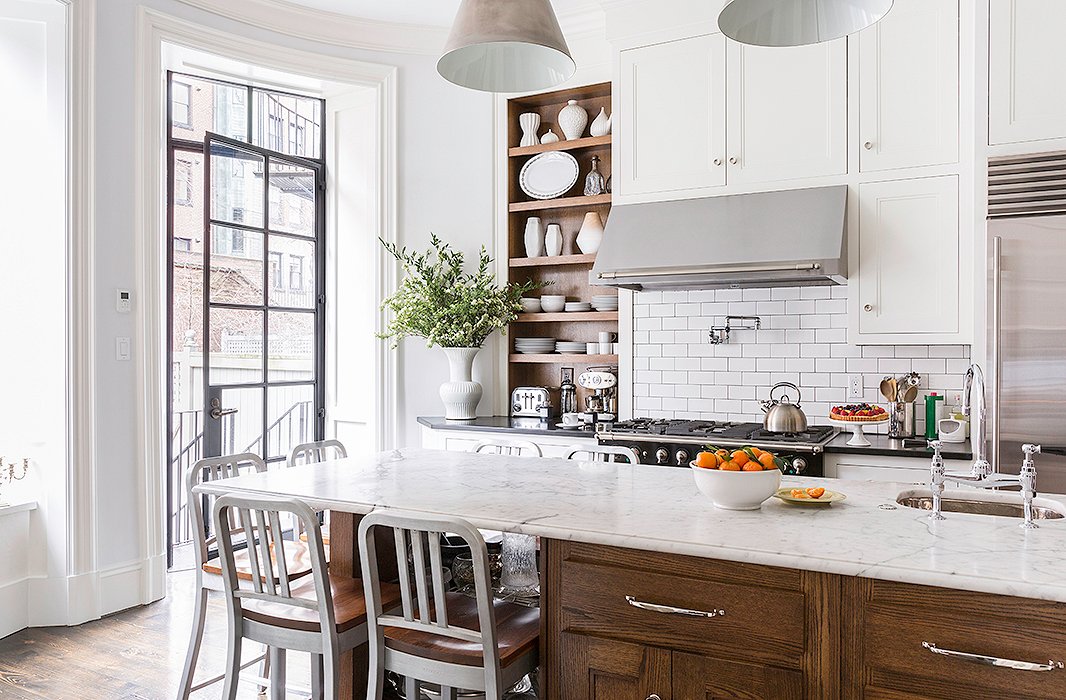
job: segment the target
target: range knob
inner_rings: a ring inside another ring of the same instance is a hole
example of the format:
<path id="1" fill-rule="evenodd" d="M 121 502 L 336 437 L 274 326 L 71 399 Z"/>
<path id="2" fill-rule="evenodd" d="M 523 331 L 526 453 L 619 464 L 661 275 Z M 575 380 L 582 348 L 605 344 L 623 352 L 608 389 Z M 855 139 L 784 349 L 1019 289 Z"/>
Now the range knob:
<path id="1" fill-rule="evenodd" d="M 665 448 L 661 447 L 656 450 L 655 455 L 655 459 L 657 464 L 667 464 L 669 457 L 669 451 Z"/>
<path id="2" fill-rule="evenodd" d="M 806 471 L 808 464 L 804 458 L 800 457 L 797 457 L 792 460 L 791 465 L 793 473 L 798 474 L 796 475 L 802 474 Z"/>
<path id="3" fill-rule="evenodd" d="M 677 466 L 686 466 L 689 464 L 690 460 L 689 454 L 687 450 L 683 449 L 679 449 L 675 454 L 675 458 Z"/>

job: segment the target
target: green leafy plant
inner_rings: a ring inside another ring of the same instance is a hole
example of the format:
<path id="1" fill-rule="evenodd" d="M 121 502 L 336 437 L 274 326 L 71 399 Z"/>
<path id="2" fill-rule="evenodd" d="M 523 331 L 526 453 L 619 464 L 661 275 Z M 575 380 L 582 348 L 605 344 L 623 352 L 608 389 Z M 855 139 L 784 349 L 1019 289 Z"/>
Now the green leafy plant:
<path id="1" fill-rule="evenodd" d="M 519 298 L 531 291 L 544 287 L 547 283 L 532 281 L 499 285 L 490 269 L 493 260 L 482 245 L 476 272 L 465 272 L 464 255 L 431 234 L 431 248 L 424 253 L 412 252 L 379 239 L 387 252 L 401 262 L 404 276 L 396 292 L 383 301 L 382 307 L 392 312 L 387 328 L 379 337 L 397 342 L 401 337 L 414 336 L 425 338 L 428 346 L 457 347 L 479 347 L 492 332 L 498 330 L 505 334 L 507 325 L 515 319 L 521 308 Z"/>

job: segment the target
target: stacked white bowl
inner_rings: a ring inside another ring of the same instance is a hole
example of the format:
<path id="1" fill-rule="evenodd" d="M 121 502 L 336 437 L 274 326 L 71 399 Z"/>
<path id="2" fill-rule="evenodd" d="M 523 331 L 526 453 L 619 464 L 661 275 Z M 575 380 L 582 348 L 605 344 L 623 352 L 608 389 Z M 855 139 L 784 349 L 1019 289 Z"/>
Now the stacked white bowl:
<path id="1" fill-rule="evenodd" d="M 591 299 L 591 306 L 598 311 L 617 311 L 619 307 L 619 304 L 617 295 L 593 295 Z"/>
<path id="2" fill-rule="evenodd" d="M 556 339 L 552 338 L 519 338 L 515 337 L 515 349 L 517 353 L 526 354 L 542 354 L 555 352 L 556 344 Z"/>
<path id="3" fill-rule="evenodd" d="M 563 312 L 565 310 L 566 300 L 566 295 L 542 295 L 540 299 L 542 309 L 544 312 L 553 313 Z"/>
<path id="4" fill-rule="evenodd" d="M 540 299 L 533 297 L 524 297 L 519 300 L 523 313 L 539 313 L 542 309 Z"/>

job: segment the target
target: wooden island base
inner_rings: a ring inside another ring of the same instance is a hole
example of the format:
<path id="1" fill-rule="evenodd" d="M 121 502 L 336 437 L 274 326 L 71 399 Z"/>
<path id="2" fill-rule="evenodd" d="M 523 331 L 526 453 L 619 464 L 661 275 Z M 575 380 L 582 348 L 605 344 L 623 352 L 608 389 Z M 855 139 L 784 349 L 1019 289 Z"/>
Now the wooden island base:
<path id="1" fill-rule="evenodd" d="M 1066 604 L 597 545 L 542 539 L 541 700 L 640 700 L 656 695 L 663 700 L 705 700 L 722 697 L 771 700 L 807 699 L 948 700 L 966 699 L 1061 700 L 1066 696 L 1066 669 L 1039 670 L 1049 661 L 1066 662 Z M 331 515 L 331 568 L 335 574 L 359 576 L 359 560 L 355 537 L 359 516 L 336 512 Z M 345 656 L 341 699 L 364 698 L 368 668 L 365 648 Z M 962 657 L 935 654 L 923 642 L 944 650 L 974 653 L 1033 664 L 1033 671 L 984 665 Z M 379 557 L 391 555 L 392 542 L 379 541 Z"/>

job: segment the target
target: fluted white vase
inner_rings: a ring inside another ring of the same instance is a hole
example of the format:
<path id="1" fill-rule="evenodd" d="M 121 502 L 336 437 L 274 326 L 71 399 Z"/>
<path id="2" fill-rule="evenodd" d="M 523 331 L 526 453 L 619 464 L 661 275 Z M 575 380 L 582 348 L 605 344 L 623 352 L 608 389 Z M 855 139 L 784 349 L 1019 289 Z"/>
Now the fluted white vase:
<path id="1" fill-rule="evenodd" d="M 538 143 L 537 131 L 541 123 L 541 116 L 537 113 L 523 113 L 519 115 L 519 124 L 523 133 L 519 145 L 523 147 L 535 145 Z"/>
<path id="2" fill-rule="evenodd" d="M 532 258 L 544 256 L 544 235 L 540 217 L 529 217 L 526 221 L 524 236 L 524 246 L 526 257 Z"/>
<path id="3" fill-rule="evenodd" d="M 445 406 L 445 419 L 450 420 L 470 420 L 476 417 L 476 410 L 483 393 L 482 384 L 472 380 L 472 366 L 480 347 L 445 347 L 443 349 L 449 363 L 449 381 L 441 384 L 438 392 Z"/>
<path id="4" fill-rule="evenodd" d="M 579 106 L 576 100 L 569 100 L 566 106 L 562 108 L 558 115 L 557 121 L 559 127 L 562 131 L 566 140 L 573 140 L 581 138 L 588 123 L 588 115 L 585 109 Z"/>
<path id="5" fill-rule="evenodd" d="M 604 108 L 601 107 L 598 115 L 592 122 L 589 128 L 590 135 L 594 137 L 600 137 L 609 134 L 611 130 L 611 117 L 607 116 Z"/>
<path id="6" fill-rule="evenodd" d="M 598 213 L 594 212 L 588 212 L 585 216 L 581 227 L 575 241 L 582 254 L 593 254 L 597 252 L 602 241 L 604 231 L 602 221 Z"/>
<path id="7" fill-rule="evenodd" d="M 563 245 L 563 238 L 560 225 L 556 223 L 548 224 L 545 235 L 545 252 L 547 256 L 558 256 L 561 254 Z"/>

